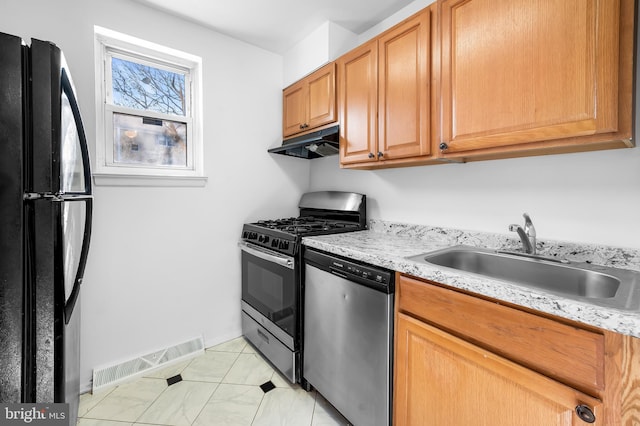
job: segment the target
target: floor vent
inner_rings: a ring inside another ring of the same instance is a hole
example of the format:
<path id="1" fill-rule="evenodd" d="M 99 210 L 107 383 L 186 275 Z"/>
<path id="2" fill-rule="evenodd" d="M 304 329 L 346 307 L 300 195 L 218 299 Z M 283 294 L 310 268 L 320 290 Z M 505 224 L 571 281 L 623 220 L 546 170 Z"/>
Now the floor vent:
<path id="1" fill-rule="evenodd" d="M 98 391 L 106 387 L 115 385 L 136 377 L 155 369 L 196 356 L 204 352 L 204 343 L 202 337 L 198 337 L 189 341 L 154 352 L 117 364 L 96 369 L 93 372 L 92 392 Z"/>

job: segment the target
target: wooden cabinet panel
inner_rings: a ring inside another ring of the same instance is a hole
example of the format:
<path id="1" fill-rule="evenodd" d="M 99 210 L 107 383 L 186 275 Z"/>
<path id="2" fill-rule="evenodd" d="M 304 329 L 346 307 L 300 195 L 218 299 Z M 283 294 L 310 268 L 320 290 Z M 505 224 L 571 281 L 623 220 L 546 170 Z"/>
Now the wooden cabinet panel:
<path id="1" fill-rule="evenodd" d="M 378 109 L 379 149 L 383 154 L 385 159 L 390 159 L 428 155 L 430 151 L 430 77 L 429 60 L 431 53 L 431 42 L 430 15 L 428 11 L 418 15 L 397 28 L 386 33 L 378 39 L 379 57 L 379 98 Z"/>
<path id="2" fill-rule="evenodd" d="M 453 153 L 618 131 L 618 114 L 620 31 L 620 0 L 547 0 L 540 2 L 525 0 L 442 0 L 442 140 L 449 146 L 444 153 Z"/>
<path id="3" fill-rule="evenodd" d="M 301 82 L 289 87 L 283 91 L 283 136 L 286 137 L 301 132 L 306 119 L 305 98 L 305 84 Z"/>
<path id="4" fill-rule="evenodd" d="M 622 340 L 622 354 L 620 368 L 622 379 L 620 391 L 615 394 L 620 398 L 621 424 L 636 426 L 640 425 L 640 339 L 629 336 L 619 336 Z M 612 366 L 611 369 L 614 373 L 616 366 Z M 614 424 L 613 420 L 610 424 Z"/>
<path id="5" fill-rule="evenodd" d="M 435 18 L 435 6 L 426 9 L 404 21 L 366 44 L 355 49 L 338 59 L 340 120 L 341 124 L 341 167 L 374 168 L 408 164 L 428 160 L 431 153 L 431 105 L 432 101 L 431 70 L 432 22 Z"/>
<path id="6" fill-rule="evenodd" d="M 427 283 L 408 277 L 402 276 L 399 281 L 402 288 L 397 301 L 399 310 L 409 312 L 457 335 L 461 335 L 486 349 L 554 378 L 577 387 L 601 391 L 604 387 L 604 335 L 570 326 L 553 320 Z"/>
<path id="7" fill-rule="evenodd" d="M 312 130 L 326 124 L 332 123 L 337 120 L 336 103 L 335 63 L 329 63 L 297 82 L 283 90 L 283 136 L 286 137 Z"/>
<path id="8" fill-rule="evenodd" d="M 575 414 L 575 407 L 586 404 L 596 416 L 595 425 L 602 425 L 602 403 L 598 400 L 446 333 L 401 313 L 397 315 L 396 384 L 394 411 L 394 425 L 435 425 L 464 426 L 475 424 L 498 426 L 581 425 L 586 424 Z"/>
<path id="9" fill-rule="evenodd" d="M 340 163 L 350 163 L 371 161 L 377 148 L 377 83 L 378 79 L 377 58 L 377 42 L 374 40 L 351 51 L 338 59 L 340 119 Z"/>
<path id="10" fill-rule="evenodd" d="M 336 104 L 335 70 L 336 66 L 334 62 L 328 65 L 311 74 L 308 78 L 308 122 L 309 128 L 316 128 L 325 124 L 331 123 L 337 121 Z"/>

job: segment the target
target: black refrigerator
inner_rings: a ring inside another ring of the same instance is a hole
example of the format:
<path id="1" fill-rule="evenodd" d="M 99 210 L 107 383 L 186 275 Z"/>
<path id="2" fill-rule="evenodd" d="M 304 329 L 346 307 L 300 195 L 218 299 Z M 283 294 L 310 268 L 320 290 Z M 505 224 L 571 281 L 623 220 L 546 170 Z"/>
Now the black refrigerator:
<path id="1" fill-rule="evenodd" d="M 28 44 L 18 37 L 0 33 L 0 403 L 69 403 L 69 425 L 76 424 L 79 395 L 80 292 L 90 239 L 93 204 L 89 158 L 85 136 L 71 78 L 61 50 L 52 43 L 36 40 Z"/>

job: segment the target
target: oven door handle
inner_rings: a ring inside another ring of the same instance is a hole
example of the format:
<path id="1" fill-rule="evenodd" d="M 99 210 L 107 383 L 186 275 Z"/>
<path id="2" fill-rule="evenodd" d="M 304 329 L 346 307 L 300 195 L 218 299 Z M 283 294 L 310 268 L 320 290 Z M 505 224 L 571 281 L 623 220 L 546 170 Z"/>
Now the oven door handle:
<path id="1" fill-rule="evenodd" d="M 241 250 L 259 258 L 272 262 L 285 267 L 289 269 L 294 269 L 294 262 L 293 258 L 288 256 L 284 256 L 276 252 L 242 241 L 237 244 L 241 249 Z"/>

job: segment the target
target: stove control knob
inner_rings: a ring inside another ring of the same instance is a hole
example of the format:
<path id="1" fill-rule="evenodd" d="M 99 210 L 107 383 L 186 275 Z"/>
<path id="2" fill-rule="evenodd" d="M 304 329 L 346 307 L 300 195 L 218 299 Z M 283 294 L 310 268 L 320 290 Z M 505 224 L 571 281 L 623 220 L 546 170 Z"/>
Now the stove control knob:
<path id="1" fill-rule="evenodd" d="M 287 250 L 289 247 L 289 242 L 287 241 L 281 241 L 279 247 L 281 249 Z"/>
<path id="2" fill-rule="evenodd" d="M 277 248 L 280 243 L 280 240 L 278 238 L 274 238 L 271 243 L 271 246 L 275 248 Z"/>
<path id="3" fill-rule="evenodd" d="M 249 232 L 248 235 L 248 239 L 253 240 L 257 239 L 257 233 L 255 232 Z"/>
<path id="4" fill-rule="evenodd" d="M 259 242 L 262 243 L 268 243 L 270 239 L 269 236 L 264 235 L 260 235 L 258 239 Z"/>

